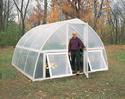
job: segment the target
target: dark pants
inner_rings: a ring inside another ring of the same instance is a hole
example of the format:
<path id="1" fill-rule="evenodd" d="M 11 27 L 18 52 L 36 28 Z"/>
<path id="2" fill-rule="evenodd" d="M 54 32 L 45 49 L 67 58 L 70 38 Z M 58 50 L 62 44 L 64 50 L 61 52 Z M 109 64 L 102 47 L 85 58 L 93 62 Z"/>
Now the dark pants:
<path id="1" fill-rule="evenodd" d="M 81 57 L 79 49 L 78 51 L 71 51 L 71 61 L 72 69 L 74 72 L 81 71 L 82 71 L 82 70 L 81 66 L 82 68 L 81 63 Z"/>

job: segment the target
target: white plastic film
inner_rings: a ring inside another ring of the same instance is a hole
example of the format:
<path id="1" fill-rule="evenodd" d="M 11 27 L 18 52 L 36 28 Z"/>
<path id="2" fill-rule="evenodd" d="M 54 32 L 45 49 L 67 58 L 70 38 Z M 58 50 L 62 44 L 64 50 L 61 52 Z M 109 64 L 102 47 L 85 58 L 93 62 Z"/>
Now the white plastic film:
<path id="1" fill-rule="evenodd" d="M 52 77 L 57 76 L 66 75 L 70 75 L 72 73 L 71 70 L 70 63 L 69 65 L 67 54 L 48 54 L 48 59 L 49 65 L 50 73 Z"/>

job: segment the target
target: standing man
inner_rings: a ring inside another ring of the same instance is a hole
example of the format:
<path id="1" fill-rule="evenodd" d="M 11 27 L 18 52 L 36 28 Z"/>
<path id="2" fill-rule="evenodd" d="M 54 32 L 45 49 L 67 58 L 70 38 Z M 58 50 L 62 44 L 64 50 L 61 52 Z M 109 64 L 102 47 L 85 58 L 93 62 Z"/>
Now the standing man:
<path id="1" fill-rule="evenodd" d="M 85 48 L 84 44 L 82 42 L 77 36 L 77 32 L 73 32 L 72 34 L 72 38 L 70 39 L 68 49 L 71 56 L 71 60 L 72 70 L 74 70 L 74 73 L 78 73 L 78 71 L 82 72 L 80 64 L 81 57 L 80 54 L 80 50 L 84 50 L 82 49 Z"/>

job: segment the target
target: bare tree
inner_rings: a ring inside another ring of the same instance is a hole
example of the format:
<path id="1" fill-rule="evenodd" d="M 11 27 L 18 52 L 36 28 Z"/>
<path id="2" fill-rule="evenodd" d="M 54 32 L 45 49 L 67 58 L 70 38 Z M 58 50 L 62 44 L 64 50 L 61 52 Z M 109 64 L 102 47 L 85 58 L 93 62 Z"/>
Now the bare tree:
<path id="1" fill-rule="evenodd" d="M 8 31 L 7 30 L 9 19 L 11 19 L 13 12 L 12 13 L 13 9 L 12 11 L 13 7 L 13 5 L 14 5 L 12 1 L 13 0 L 7 0 L 3 2 L 3 27 L 4 31 Z"/>
<path id="2" fill-rule="evenodd" d="M 112 26 L 111 31 L 112 29 L 111 38 L 113 43 L 118 44 L 123 42 L 124 41 L 125 41 L 124 39 L 125 35 L 124 29 L 125 25 L 125 10 L 124 12 L 125 7 L 124 6 L 125 2 L 122 0 L 119 1 L 112 6 L 114 7 L 111 7 L 111 15 L 109 16 L 111 16 L 109 20 L 111 20 L 109 22 L 111 23 L 108 23 Z"/>
<path id="3" fill-rule="evenodd" d="M 48 3 L 47 5 L 47 0 L 44 0 L 44 15 L 43 20 L 43 24 L 46 24 L 47 22 L 47 7 Z"/>
<path id="4" fill-rule="evenodd" d="M 100 3 L 99 8 L 97 3 L 100 1 L 96 0 L 93 0 L 93 11 L 94 9 L 93 14 L 94 12 L 94 18 L 93 27 L 96 31 L 96 24 L 98 19 L 100 18 L 103 6 L 104 0 L 101 0 Z M 99 9 L 99 10 L 98 11 L 98 9 Z"/>
<path id="5" fill-rule="evenodd" d="M 16 0 L 13 0 L 16 7 L 20 14 L 21 24 L 21 30 L 22 34 L 21 34 L 22 36 L 25 32 L 25 21 L 28 8 L 29 4 L 31 0 L 27 0 L 26 4 L 24 4 L 25 2 L 25 0 L 21 0 L 20 4 L 21 3 L 20 5 Z"/>
<path id="6" fill-rule="evenodd" d="M 2 16 L 3 10 L 3 0 L 0 0 L 0 32 L 3 31 L 3 23 L 2 25 L 3 21 L 2 23 L 3 18 L 3 14 Z"/>

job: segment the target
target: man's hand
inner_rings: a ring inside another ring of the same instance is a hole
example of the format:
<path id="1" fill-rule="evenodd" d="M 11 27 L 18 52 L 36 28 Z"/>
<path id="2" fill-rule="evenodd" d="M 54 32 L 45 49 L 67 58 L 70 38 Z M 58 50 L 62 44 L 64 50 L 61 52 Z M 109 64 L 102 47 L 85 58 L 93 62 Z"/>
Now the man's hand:
<path id="1" fill-rule="evenodd" d="M 85 50 L 87 50 L 86 46 L 84 49 Z"/>
<path id="2" fill-rule="evenodd" d="M 71 56 L 71 52 L 68 52 L 68 55 Z"/>

